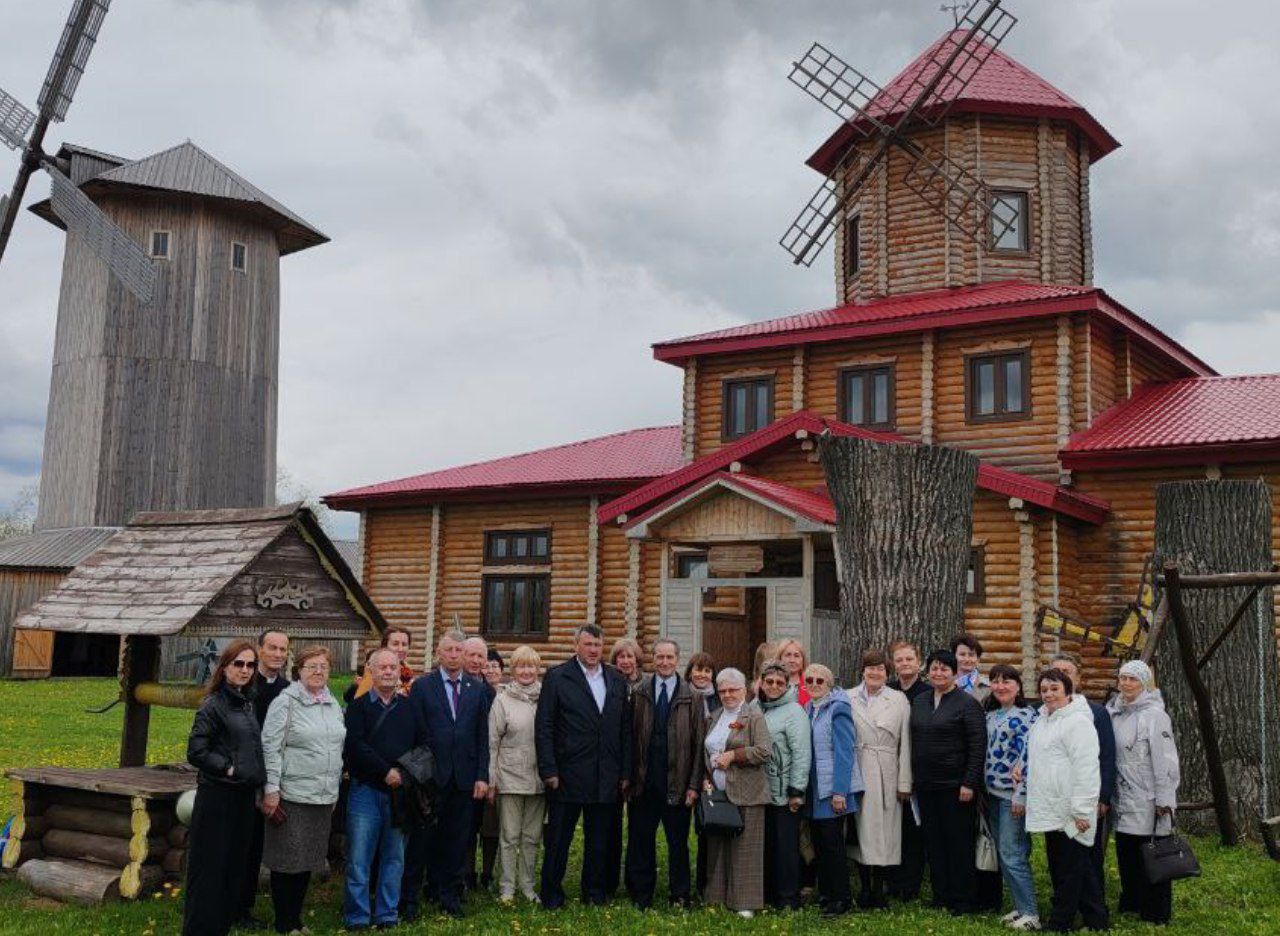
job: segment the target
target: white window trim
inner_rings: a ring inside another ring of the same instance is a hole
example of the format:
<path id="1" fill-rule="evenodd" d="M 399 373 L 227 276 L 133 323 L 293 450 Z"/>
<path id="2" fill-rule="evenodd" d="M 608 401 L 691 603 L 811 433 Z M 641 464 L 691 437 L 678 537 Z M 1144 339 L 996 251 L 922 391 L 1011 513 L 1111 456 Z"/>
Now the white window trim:
<path id="1" fill-rule="evenodd" d="M 148 254 L 151 259 L 170 260 L 172 256 L 172 252 L 173 236 L 171 231 L 166 229 L 155 229 L 150 232 L 148 243 Z M 156 234 L 164 234 L 166 237 L 166 245 L 167 251 L 164 255 L 154 253 L 155 239 Z"/>

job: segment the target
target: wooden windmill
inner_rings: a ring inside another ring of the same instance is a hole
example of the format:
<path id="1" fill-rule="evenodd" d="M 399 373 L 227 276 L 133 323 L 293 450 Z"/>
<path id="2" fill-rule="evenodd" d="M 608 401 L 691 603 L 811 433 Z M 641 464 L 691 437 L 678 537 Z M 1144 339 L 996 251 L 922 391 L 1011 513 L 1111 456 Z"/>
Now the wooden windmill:
<path id="1" fill-rule="evenodd" d="M 956 30 L 933 48 L 928 60 L 904 83 L 888 91 L 817 42 L 794 64 L 788 79 L 836 115 L 865 140 L 875 142 L 869 149 L 851 146 L 796 217 L 779 242 L 797 264 L 810 265 L 838 228 L 840 221 L 894 148 L 904 151 L 912 163 L 902 182 L 964 235 L 976 240 L 989 231 L 995 240 L 1015 221 L 994 204 L 983 180 L 936 148 L 923 145 L 911 135 L 918 129 L 936 125 L 1016 23 L 1016 18 L 1001 7 L 1001 0 L 975 0 L 961 16 L 957 11 Z"/>
<path id="2" fill-rule="evenodd" d="M 43 85 L 35 113 L 0 88 L 0 137 L 8 147 L 22 152 L 22 160 L 10 195 L 0 197 L 0 260 L 4 253 L 31 175 L 43 169 L 52 180 L 52 209 L 69 230 L 79 236 L 110 270 L 120 283 L 143 303 L 150 302 L 154 287 L 156 267 L 144 248 L 123 231 L 85 195 L 66 173 L 66 167 L 43 151 L 44 138 L 51 123 L 64 121 L 110 4 L 110 0 L 75 0 Z"/>

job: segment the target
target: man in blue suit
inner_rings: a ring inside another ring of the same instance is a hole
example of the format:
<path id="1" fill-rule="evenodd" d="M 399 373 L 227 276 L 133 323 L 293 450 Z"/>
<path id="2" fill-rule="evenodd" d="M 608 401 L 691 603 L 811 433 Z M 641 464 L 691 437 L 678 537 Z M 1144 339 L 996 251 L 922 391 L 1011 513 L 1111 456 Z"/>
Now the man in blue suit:
<path id="1" fill-rule="evenodd" d="M 488 721 L 490 694 L 485 682 L 463 672 L 463 646 L 466 636 L 454 630 L 443 635 L 437 647 L 437 668 L 415 680 L 408 697 L 417 717 L 421 739 L 433 753 L 437 788 L 436 819 L 433 828 L 413 830 L 406 853 L 401 910 L 402 921 L 417 917 L 423 874 L 430 862 L 430 898 L 436 900 L 443 912 L 455 917 L 462 917 L 463 867 L 475 803 L 485 800 L 489 770 Z"/>

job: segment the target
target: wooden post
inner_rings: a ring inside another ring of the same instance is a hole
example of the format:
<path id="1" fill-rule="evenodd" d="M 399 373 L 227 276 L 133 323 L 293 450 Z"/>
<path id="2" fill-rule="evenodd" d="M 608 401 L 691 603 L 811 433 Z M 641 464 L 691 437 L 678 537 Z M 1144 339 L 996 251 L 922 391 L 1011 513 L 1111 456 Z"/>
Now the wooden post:
<path id="1" fill-rule="evenodd" d="M 153 636 L 131 635 L 123 638 L 124 644 L 120 674 L 122 696 L 125 707 L 119 763 L 120 767 L 142 767 L 146 762 L 150 707 L 137 701 L 135 697 L 135 690 L 140 683 L 157 681 L 159 675 L 160 655 L 160 638 Z"/>
<path id="2" fill-rule="evenodd" d="M 1238 843 L 1238 834 L 1231 806 L 1231 797 L 1213 717 L 1211 697 L 1201 677 L 1197 663 L 1191 629 L 1187 618 L 1177 566 L 1165 566 L 1165 579 L 1170 618 L 1177 638 L 1179 659 L 1195 704 L 1215 812 L 1223 845 L 1232 847 Z"/>

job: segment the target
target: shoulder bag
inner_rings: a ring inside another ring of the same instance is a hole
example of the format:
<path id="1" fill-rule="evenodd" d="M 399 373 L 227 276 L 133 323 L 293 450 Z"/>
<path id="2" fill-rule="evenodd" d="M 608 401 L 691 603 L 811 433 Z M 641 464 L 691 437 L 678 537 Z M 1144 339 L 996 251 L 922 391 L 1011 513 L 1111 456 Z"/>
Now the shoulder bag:
<path id="1" fill-rule="evenodd" d="M 742 833 L 744 826 L 743 817 L 738 806 L 730 802 L 725 791 L 715 790 L 701 793 L 698 800 L 695 815 L 698 831 L 703 834 L 721 836 L 735 836 Z"/>
<path id="2" fill-rule="evenodd" d="M 1156 838 L 1154 825 L 1151 839 L 1140 848 L 1143 867 L 1147 880 L 1153 885 L 1201 875 L 1201 868 L 1187 841 L 1172 829 L 1172 813 L 1171 816 L 1171 834 L 1162 838 Z M 1157 826 L 1159 816 L 1155 818 Z"/>

